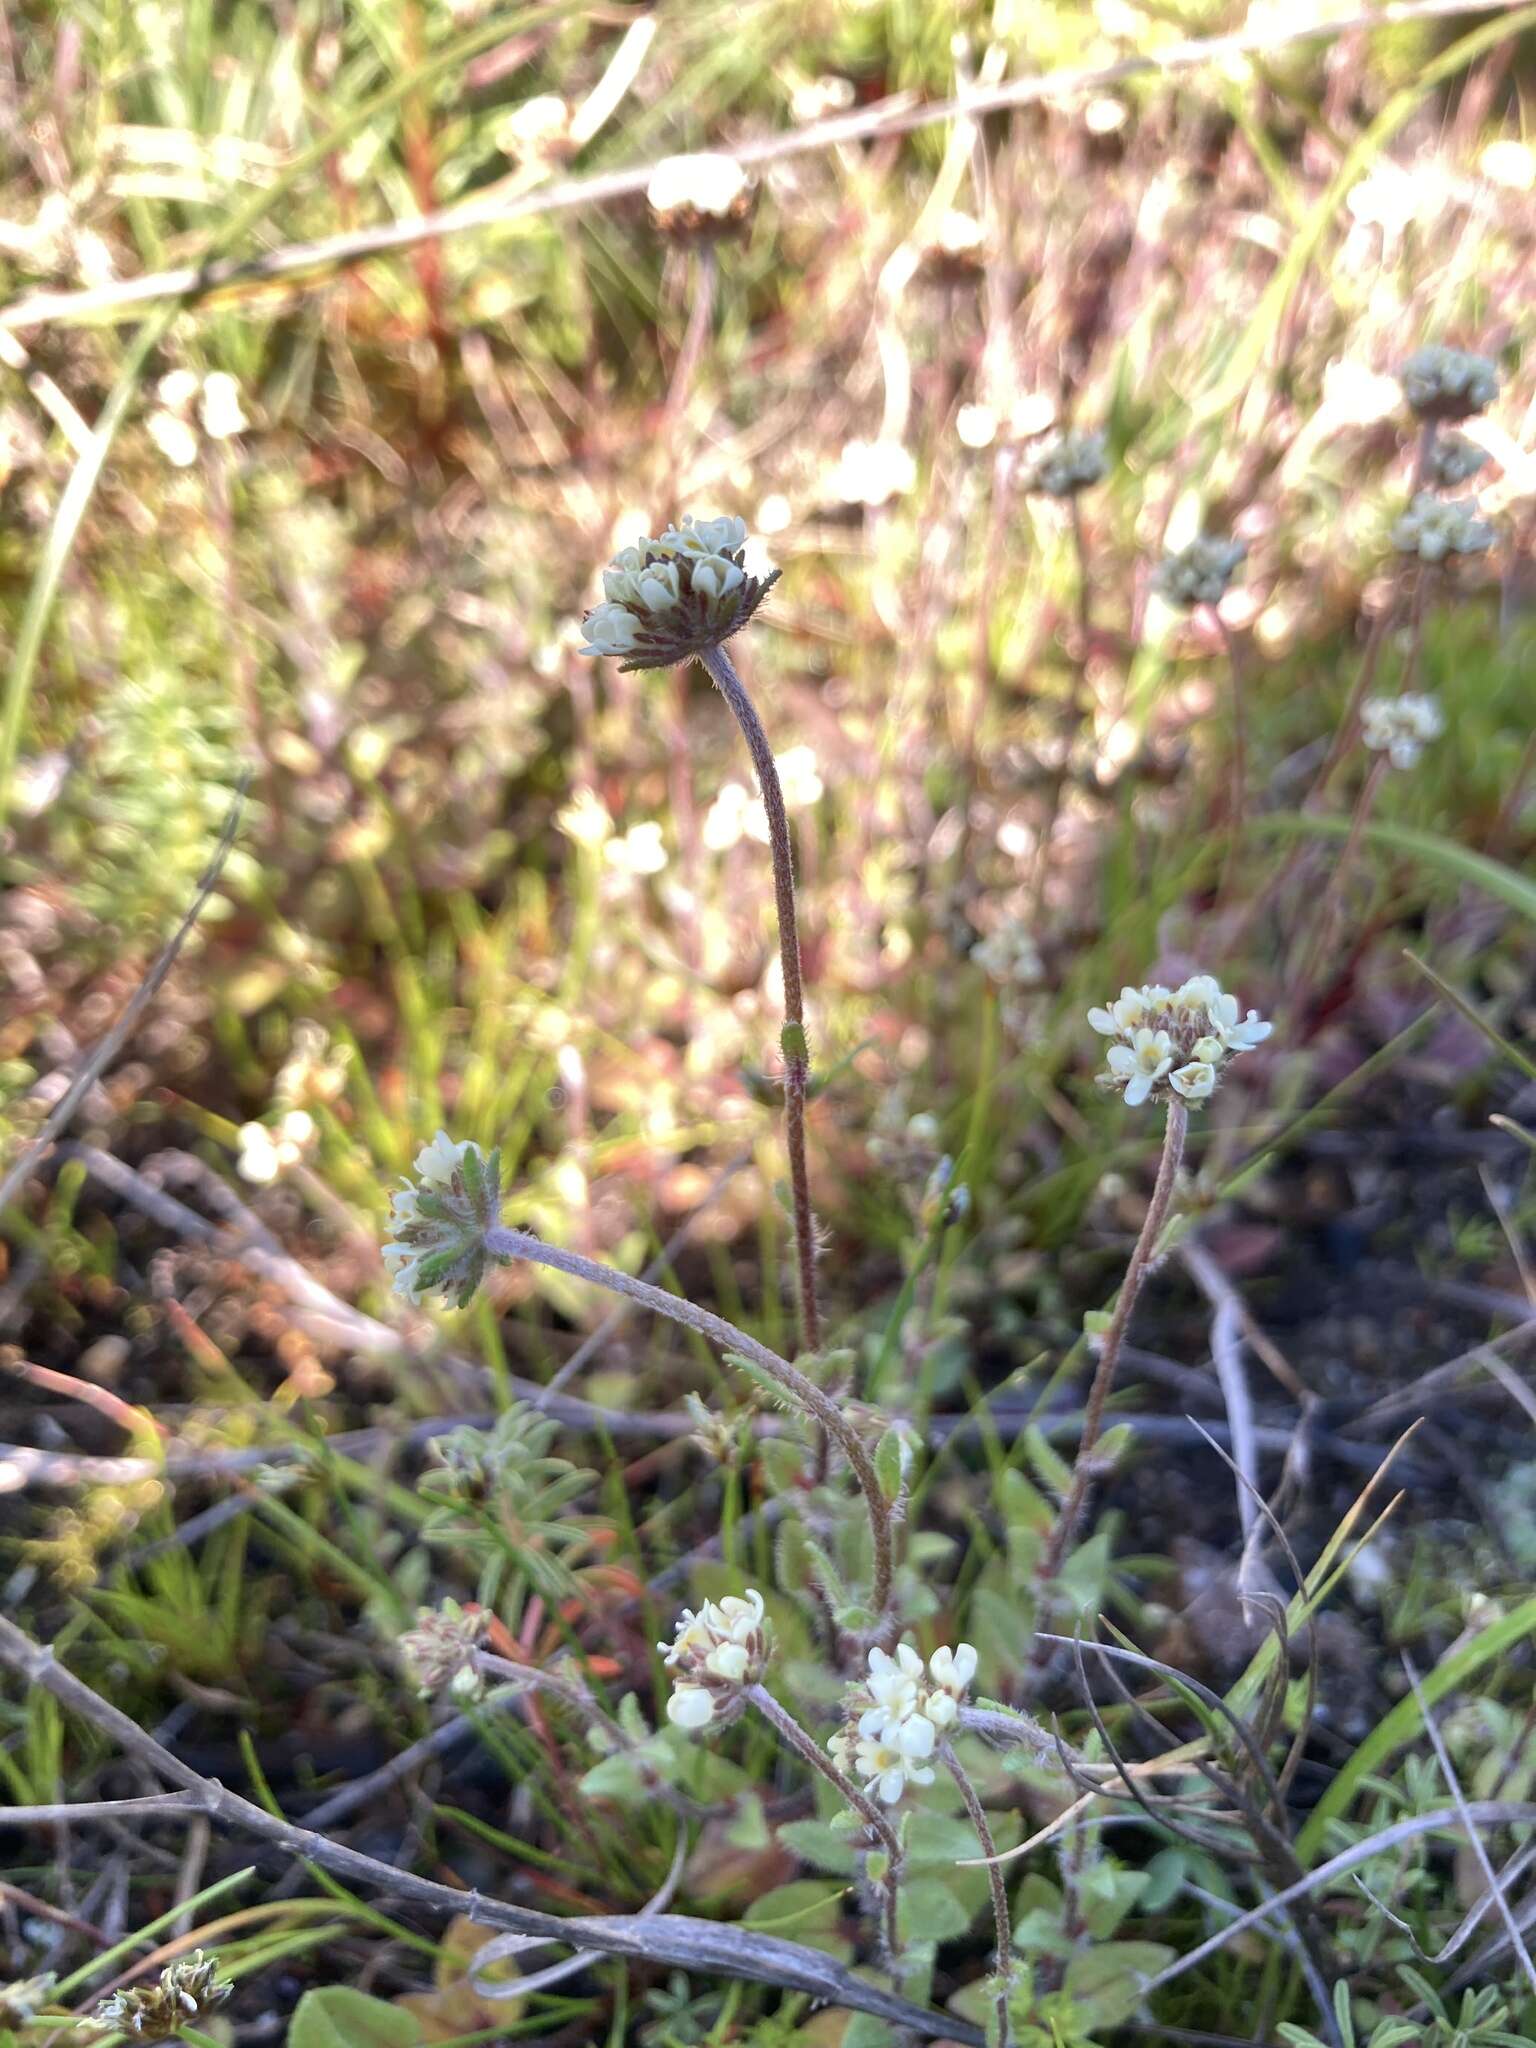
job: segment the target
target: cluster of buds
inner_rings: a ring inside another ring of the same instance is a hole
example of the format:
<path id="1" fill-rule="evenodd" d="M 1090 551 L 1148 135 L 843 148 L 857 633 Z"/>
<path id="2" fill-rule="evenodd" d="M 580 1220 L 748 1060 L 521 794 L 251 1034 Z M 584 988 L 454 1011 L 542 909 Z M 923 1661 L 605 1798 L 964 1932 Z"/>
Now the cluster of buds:
<path id="1" fill-rule="evenodd" d="M 438 1609 L 418 1608 L 415 1627 L 402 1633 L 397 1640 L 398 1653 L 421 1698 L 429 1698 L 446 1689 L 459 1698 L 478 1699 L 483 1691 L 483 1680 L 475 1665 L 476 1653 L 489 1628 L 489 1612 L 448 1599 Z"/>
<path id="2" fill-rule="evenodd" d="M 381 1249 L 397 1291 L 417 1302 L 435 1293 L 466 1307 L 481 1282 L 487 1264 L 486 1233 L 500 1222 L 500 1151 L 485 1154 L 474 1142 L 454 1142 L 441 1130 L 419 1153 L 415 1163 L 419 1186 L 409 1182 L 391 1196 L 390 1236 Z"/>
<path id="3" fill-rule="evenodd" d="M 744 565 L 746 530 L 743 520 L 730 516 L 699 520 L 686 516 L 680 525 L 619 551 L 603 575 L 606 601 L 585 614 L 583 655 L 619 657 L 622 670 L 668 667 L 710 651 L 747 624 L 778 577 L 777 570 L 761 580 L 746 573 Z"/>
<path id="4" fill-rule="evenodd" d="M 1202 604 L 1213 606 L 1220 602 L 1247 553 L 1246 544 L 1239 539 L 1200 535 L 1180 550 L 1166 554 L 1152 576 L 1153 588 L 1166 602 L 1192 609 Z"/>
<path id="5" fill-rule="evenodd" d="M 1034 455 L 1028 470 L 1026 488 L 1059 499 L 1067 499 L 1101 481 L 1108 472 L 1106 437 L 1102 431 L 1083 432 L 1067 431 L 1054 437 Z"/>
<path id="6" fill-rule="evenodd" d="M 1402 366 L 1398 377 L 1410 408 L 1420 420 L 1440 422 L 1459 420 L 1484 411 L 1498 395 L 1497 366 L 1488 357 L 1434 344 L 1417 350 Z"/>
<path id="7" fill-rule="evenodd" d="M 1190 1103 L 1205 1100 L 1212 1094 L 1224 1063 L 1263 1042 L 1274 1028 L 1251 1010 L 1242 1018 L 1236 999 L 1222 990 L 1214 977 L 1199 974 L 1175 990 L 1157 984 L 1123 988 L 1119 999 L 1106 1008 L 1090 1008 L 1087 1019 L 1095 1031 L 1112 1040 L 1106 1056 L 1106 1071 L 1098 1077 L 1101 1086 L 1122 1091 L 1128 1106 L 1175 1095 Z"/>
<path id="8" fill-rule="evenodd" d="M 728 1596 L 717 1602 L 707 1600 L 697 1614 L 685 1608 L 677 1624 L 673 1642 L 657 1645 L 676 1680 L 665 1711 L 671 1724 L 695 1732 L 712 1724 L 721 1726 L 741 1712 L 744 1690 L 760 1681 L 770 1653 L 771 1642 L 761 1593 L 749 1588 L 743 1596 Z"/>
<path id="9" fill-rule="evenodd" d="M 1425 745 L 1439 737 L 1444 729 L 1444 716 L 1436 699 L 1427 693 L 1407 692 L 1395 697 L 1377 697 L 1366 700 L 1361 710 L 1361 737 L 1368 750 L 1385 753 L 1393 766 L 1405 770 L 1415 766 Z"/>
<path id="10" fill-rule="evenodd" d="M 1427 564 L 1438 564 L 1451 555 L 1470 555 L 1490 550 L 1497 536 L 1493 526 L 1478 515 L 1475 499 L 1443 499 L 1428 491 L 1416 492 L 1407 511 L 1398 518 L 1391 532 L 1392 546 L 1401 553 L 1414 555 Z"/>
<path id="11" fill-rule="evenodd" d="M 917 1649 L 903 1642 L 893 1656 L 878 1648 L 869 1650 L 869 1676 L 845 1702 L 845 1724 L 829 1739 L 828 1748 L 839 1770 L 863 1778 L 866 1791 L 887 1805 L 897 1804 L 909 1787 L 922 1787 L 934 1782 L 931 1760 L 941 1739 L 957 1724 L 962 1703 L 977 1668 L 977 1653 L 969 1644 L 935 1650 L 926 1667 Z"/>
<path id="12" fill-rule="evenodd" d="M 156 1984 L 121 1988 L 97 2005 L 95 2018 L 101 2026 L 114 2028 L 139 2041 L 165 2041 L 173 2039 L 186 2027 L 200 2023 L 230 1996 L 232 1985 L 219 1979 L 217 1957 L 205 1957 L 200 1949 L 164 1968 Z"/>

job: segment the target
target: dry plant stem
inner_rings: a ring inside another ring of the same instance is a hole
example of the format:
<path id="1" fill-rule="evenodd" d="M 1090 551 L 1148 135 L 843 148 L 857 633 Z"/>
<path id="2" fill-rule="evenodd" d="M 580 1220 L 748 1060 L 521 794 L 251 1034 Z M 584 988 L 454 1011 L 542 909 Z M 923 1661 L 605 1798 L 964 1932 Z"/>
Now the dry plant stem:
<path id="1" fill-rule="evenodd" d="M 1104 1410 L 1134 1310 L 1169 1213 L 1186 1142 L 1189 1112 L 1186 1104 L 1175 1096 L 1168 1101 L 1163 1145 L 1154 1189 L 1101 1349 L 1089 1395 L 1070 1489 L 1037 1574 L 1041 1584 L 1057 1576 L 1086 1504 L 1091 1476 L 1093 1453 L 1102 1430 Z"/>
<path id="2" fill-rule="evenodd" d="M 888 1819 L 839 1768 L 766 1688 L 759 1684 L 747 1688 L 746 1696 L 788 1746 L 836 1789 L 842 1799 L 859 1815 L 878 1838 L 889 1860 L 882 1884 L 885 1906 L 884 1942 L 893 1971 L 900 1953 L 897 1915 L 903 1860 L 900 1842 Z"/>
<path id="3" fill-rule="evenodd" d="M 753 758 L 769 830 L 774 876 L 786 1018 L 781 1040 L 785 1064 L 785 1122 L 796 1247 L 798 1295 L 802 1348 L 813 1353 L 821 1347 L 821 1326 L 815 1268 L 816 1244 L 805 1149 L 805 1118 L 809 1073 L 809 1052 L 804 1020 L 803 984 L 795 898 L 792 842 L 780 780 L 766 732 L 724 646 L 715 646 L 699 657 L 734 715 Z"/>
<path id="4" fill-rule="evenodd" d="M 995 1861 L 996 1847 L 984 1807 L 969 1776 L 949 1743 L 942 1744 L 940 1755 L 959 1791 L 987 1861 L 987 1873 L 994 1920 L 998 1984 L 995 2005 L 997 2016 L 997 2048 L 1010 2048 L 1009 1989 L 1012 1972 L 1012 1933 L 1006 1887 L 1001 1868 Z"/>
<path id="5" fill-rule="evenodd" d="M 1335 772 L 1354 744 L 1358 729 L 1360 709 L 1373 684 L 1383 645 L 1397 614 L 1400 594 L 1394 586 L 1394 593 L 1373 621 L 1357 676 L 1327 754 L 1303 808 L 1310 811 L 1320 803 Z"/>
<path id="6" fill-rule="evenodd" d="M 497 1227 L 486 1232 L 485 1249 L 495 1259 L 542 1264 L 626 1296 L 658 1314 L 694 1330 L 725 1352 L 736 1352 L 780 1385 L 843 1450 L 866 1500 L 875 1555 L 871 1605 L 877 1617 L 883 1616 L 889 1603 L 893 1562 L 891 1514 L 864 1443 L 833 1401 L 798 1368 L 732 1324 L 693 1303 L 608 1266 L 511 1228 Z"/>
<path id="7" fill-rule="evenodd" d="M 684 1915 L 603 1915 L 563 1918 L 417 1876 L 272 1814 L 191 1768 L 59 1663 L 52 1652 L 0 1615 L 0 1667 L 9 1667 L 111 1738 L 121 1751 L 184 1792 L 177 1814 L 201 1813 L 356 1883 L 446 1918 L 467 1914 L 478 1924 L 599 1953 L 741 1978 L 802 1992 L 814 2000 L 871 2013 L 922 2036 L 960 2040 L 968 2048 L 982 2048 L 981 2030 L 883 1991 L 820 1953 L 794 1942 Z"/>

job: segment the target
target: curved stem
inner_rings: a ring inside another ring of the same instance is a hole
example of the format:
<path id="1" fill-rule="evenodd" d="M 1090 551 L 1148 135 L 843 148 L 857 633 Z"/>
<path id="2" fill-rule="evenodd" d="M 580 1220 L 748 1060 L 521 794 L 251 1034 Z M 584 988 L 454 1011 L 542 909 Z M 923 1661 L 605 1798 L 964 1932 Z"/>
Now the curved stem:
<path id="1" fill-rule="evenodd" d="M 804 1021 L 803 983 L 795 895 L 792 841 L 778 772 L 766 731 L 723 645 L 701 653 L 700 659 L 734 715 L 752 756 L 768 824 L 774 876 L 786 1018 L 781 1040 L 785 1066 L 785 1125 L 796 1244 L 798 1301 L 803 1349 L 820 1350 L 822 1334 L 815 1266 L 816 1240 L 805 1148 L 805 1116 L 809 1075 L 809 1050 Z"/>
<path id="2" fill-rule="evenodd" d="M 1187 1135 L 1189 1108 L 1179 1097 L 1171 1096 L 1167 1105 L 1167 1120 L 1155 1187 L 1101 1349 L 1089 1396 L 1070 1490 L 1037 1573 L 1042 1584 L 1057 1575 L 1086 1503 L 1094 1450 L 1102 1430 L 1103 1414 L 1120 1355 L 1141 1288 L 1151 1265 L 1169 1212 Z"/>
<path id="3" fill-rule="evenodd" d="M 996 1859 L 996 1846 L 983 1805 L 970 1777 L 947 1741 L 939 1753 L 958 1789 L 980 1842 L 986 1864 L 994 1920 L 998 1985 L 996 1994 L 997 2048 L 1010 2048 L 1009 1987 L 1012 1971 L 1012 1931 L 1004 1877 Z"/>
<path id="4" fill-rule="evenodd" d="M 746 1688 L 747 1697 L 790 1748 L 831 1784 L 878 1838 L 889 1860 L 883 1884 L 886 1908 L 885 1943 L 893 1969 L 900 1952 L 897 1910 L 903 1859 L 900 1840 L 884 1813 L 832 1762 L 831 1758 L 760 1683 Z"/>
<path id="5" fill-rule="evenodd" d="M 658 1314 L 698 1332 L 723 1351 L 737 1353 L 784 1388 L 841 1447 L 863 1493 L 869 1514 L 874 1554 L 874 1580 L 870 1602 L 878 1618 L 889 1604 L 893 1563 L 890 1507 L 882 1492 L 865 1445 L 835 1403 L 805 1373 L 754 1338 L 708 1310 L 610 1266 L 501 1225 L 486 1231 L 484 1242 L 488 1255 L 501 1261 L 524 1260 L 558 1270 L 627 1297 Z"/>

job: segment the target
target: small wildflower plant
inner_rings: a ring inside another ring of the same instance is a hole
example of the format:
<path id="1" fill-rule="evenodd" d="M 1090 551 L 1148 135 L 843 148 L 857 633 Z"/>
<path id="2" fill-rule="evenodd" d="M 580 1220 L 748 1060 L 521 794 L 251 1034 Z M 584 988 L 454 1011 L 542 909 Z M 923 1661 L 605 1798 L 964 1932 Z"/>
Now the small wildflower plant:
<path id="1" fill-rule="evenodd" d="M 752 1588 L 741 1595 L 705 1602 L 697 1613 L 684 1609 L 671 1642 L 657 1644 L 675 1681 L 666 1707 L 667 1719 L 675 1726 L 690 1732 L 726 1724 L 742 1710 L 746 1689 L 760 1681 L 770 1655 L 771 1639 L 765 1620 L 763 1596 Z"/>
<path id="2" fill-rule="evenodd" d="M 1250 1009 L 1244 1017 L 1237 1002 L 1210 975 L 1196 975 L 1174 990 L 1157 983 L 1123 988 L 1120 997 L 1106 1007 L 1091 1008 L 1087 1018 L 1094 1030 L 1111 1041 L 1099 1085 L 1122 1092 L 1129 1108 L 1173 1094 L 1192 1104 L 1210 1098 L 1227 1063 L 1268 1039 L 1273 1027 Z"/>

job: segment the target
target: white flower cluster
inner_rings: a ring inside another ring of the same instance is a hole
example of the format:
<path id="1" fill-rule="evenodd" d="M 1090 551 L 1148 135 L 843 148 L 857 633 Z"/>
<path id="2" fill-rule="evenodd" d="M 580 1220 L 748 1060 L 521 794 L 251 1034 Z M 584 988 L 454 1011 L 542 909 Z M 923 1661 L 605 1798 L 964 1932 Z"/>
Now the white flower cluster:
<path id="1" fill-rule="evenodd" d="M 871 443 L 853 439 L 844 445 L 839 462 L 831 470 L 828 481 L 831 492 L 840 503 L 878 509 L 894 498 L 911 494 L 917 480 L 917 465 L 910 451 L 902 443 L 887 439 Z"/>
<path id="2" fill-rule="evenodd" d="M 1056 436 L 1035 456 L 1028 473 L 1028 489 L 1057 498 L 1069 498 L 1102 480 L 1108 472 L 1106 437 L 1102 431 L 1084 432 L 1069 431 Z"/>
<path id="3" fill-rule="evenodd" d="M 1396 697 L 1376 697 L 1368 699 L 1361 708 L 1361 735 L 1364 745 L 1373 751 L 1385 752 L 1394 768 L 1407 769 L 1415 766 L 1425 745 L 1439 737 L 1444 730 L 1444 718 L 1437 699 L 1426 693 L 1406 692 Z"/>
<path id="4" fill-rule="evenodd" d="M 695 236 L 716 233 L 742 219 L 750 203 L 752 184 L 745 169 L 733 157 L 716 151 L 666 157 L 656 165 L 645 192 L 649 206 L 664 231 Z"/>
<path id="5" fill-rule="evenodd" d="M 268 1185 L 276 1181 L 284 1171 L 301 1162 L 318 1135 L 315 1120 L 306 1110 L 295 1109 L 285 1112 L 273 1128 L 259 1121 L 241 1125 L 238 1134 L 240 1153 L 236 1168 L 242 1178 L 255 1185 Z"/>
<path id="6" fill-rule="evenodd" d="M 1498 372 L 1494 361 L 1482 355 L 1437 345 L 1421 348 L 1408 358 L 1398 374 L 1407 402 L 1418 418 L 1429 420 L 1456 420 L 1484 411 L 1498 394 Z"/>
<path id="7" fill-rule="evenodd" d="M 1167 602 L 1188 607 L 1218 604 L 1247 554 L 1246 544 L 1239 539 L 1200 535 L 1181 550 L 1167 554 L 1153 573 L 1153 587 Z"/>
<path id="8" fill-rule="evenodd" d="M 390 1236 L 381 1249 L 397 1291 L 417 1302 L 437 1292 L 465 1307 L 480 1284 L 488 1261 L 485 1234 L 500 1221 L 500 1151 L 485 1155 L 473 1141 L 455 1143 L 442 1131 L 416 1155 L 415 1167 L 421 1185 L 407 1184 L 391 1196 Z"/>
<path id="9" fill-rule="evenodd" d="M 1019 919 L 1011 918 L 1004 921 L 972 947 L 970 956 L 993 981 L 1001 985 L 1037 986 L 1043 978 L 1043 961 L 1029 927 Z"/>
<path id="10" fill-rule="evenodd" d="M 1489 463 L 1488 451 L 1458 431 L 1449 431 L 1436 437 L 1428 455 L 1427 474 L 1431 482 L 1439 489 L 1457 488 L 1477 474 Z"/>
<path id="11" fill-rule="evenodd" d="M 1119 999 L 1106 1008 L 1090 1008 L 1087 1019 L 1094 1030 L 1111 1039 L 1099 1085 L 1123 1091 L 1127 1105 L 1135 1107 L 1152 1097 L 1166 1098 L 1170 1092 L 1192 1103 L 1211 1096 L 1224 1063 L 1263 1042 L 1274 1028 L 1251 1010 L 1242 1018 L 1236 999 L 1223 991 L 1213 976 L 1198 974 L 1174 990 L 1158 984 L 1123 988 Z"/>
<path id="12" fill-rule="evenodd" d="M 1414 495 L 1408 510 L 1396 521 L 1391 534 L 1392 545 L 1401 553 L 1415 555 L 1428 564 L 1440 563 L 1449 555 L 1471 555 L 1489 550 L 1497 539 L 1493 525 L 1478 515 L 1475 499 L 1442 499 L 1431 492 L 1422 491 Z"/>
<path id="13" fill-rule="evenodd" d="M 579 651 L 588 656 L 618 656 L 624 670 L 671 666 L 716 646 L 747 623 L 778 576 L 776 571 L 763 580 L 747 574 L 743 562 L 747 532 L 743 520 L 730 516 L 698 520 L 687 515 L 679 526 L 620 550 L 604 573 L 605 602 L 585 614 L 586 642 Z"/>
<path id="14" fill-rule="evenodd" d="M 869 1651 L 869 1677 L 848 1703 L 849 1722 L 829 1739 L 828 1748 L 839 1769 L 865 1779 L 865 1789 L 889 1806 L 897 1803 L 909 1786 L 926 1786 L 934 1781 L 930 1760 L 941 1737 L 954 1726 L 977 1667 L 977 1652 L 964 1642 L 952 1651 L 947 1646 L 935 1651 L 925 1667 L 919 1652 L 909 1644 L 901 1644 L 893 1657 L 877 1647 Z"/>
<path id="15" fill-rule="evenodd" d="M 769 1654 L 770 1640 L 761 1593 L 749 1588 L 743 1596 L 729 1595 L 717 1602 L 707 1600 L 697 1614 L 686 1608 L 678 1621 L 673 1642 L 657 1644 L 669 1669 L 679 1674 L 665 1709 L 670 1723 L 691 1732 L 732 1717 L 740 1709 L 742 1689 L 759 1681 Z"/>

